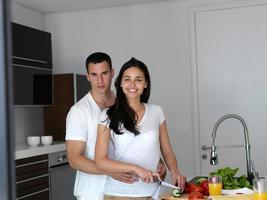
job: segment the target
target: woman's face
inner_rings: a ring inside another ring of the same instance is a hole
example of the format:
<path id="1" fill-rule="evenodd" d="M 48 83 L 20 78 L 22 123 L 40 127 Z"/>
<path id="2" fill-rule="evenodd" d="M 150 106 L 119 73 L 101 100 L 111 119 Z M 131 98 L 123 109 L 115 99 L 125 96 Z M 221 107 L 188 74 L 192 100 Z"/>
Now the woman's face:
<path id="1" fill-rule="evenodd" d="M 135 67 L 131 67 L 124 71 L 121 82 L 121 86 L 124 93 L 127 97 L 129 99 L 136 99 L 136 98 L 140 100 L 140 96 L 142 95 L 144 89 L 147 85 L 144 74 L 139 68 Z"/>

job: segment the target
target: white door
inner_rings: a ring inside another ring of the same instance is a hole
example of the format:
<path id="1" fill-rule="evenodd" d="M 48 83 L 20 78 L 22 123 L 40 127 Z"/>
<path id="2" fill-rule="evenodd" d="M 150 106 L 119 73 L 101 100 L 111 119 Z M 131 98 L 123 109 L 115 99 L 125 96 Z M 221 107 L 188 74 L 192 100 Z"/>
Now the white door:
<path id="1" fill-rule="evenodd" d="M 199 171 L 202 175 L 206 175 L 210 172 L 218 168 L 227 166 L 240 168 L 240 174 L 246 174 L 246 168 L 244 142 L 244 136 L 242 124 L 237 119 L 229 119 L 223 122 L 218 129 L 215 144 L 219 146 L 217 150 L 219 165 L 213 166 L 209 165 L 210 150 L 202 150 L 203 145 L 210 146 L 212 130 L 217 120 L 224 115 L 232 113 L 240 115 L 247 123 L 250 138 L 252 159 L 254 160 L 256 168 L 261 175 L 267 175 L 267 94 L 267 5 L 259 2 L 253 5 L 250 0 L 250 5 L 239 5 L 202 9 L 194 11 L 194 33 L 193 40 L 195 50 L 194 57 L 195 69 L 194 73 L 195 83 L 195 106 L 194 110 L 195 116 L 195 137 L 198 156 L 196 159 L 199 163 Z"/>

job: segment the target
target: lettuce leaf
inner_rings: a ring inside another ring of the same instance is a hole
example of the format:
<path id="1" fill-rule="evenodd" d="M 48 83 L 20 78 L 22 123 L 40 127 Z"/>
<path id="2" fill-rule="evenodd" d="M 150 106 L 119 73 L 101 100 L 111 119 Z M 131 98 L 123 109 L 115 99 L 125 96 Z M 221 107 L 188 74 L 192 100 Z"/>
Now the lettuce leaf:
<path id="1" fill-rule="evenodd" d="M 252 186 L 247 179 L 245 175 L 243 175 L 239 177 L 235 177 L 236 174 L 239 169 L 240 168 L 234 168 L 227 167 L 219 169 L 217 171 L 209 173 L 210 176 L 221 176 L 222 178 L 223 188 L 226 189 L 230 190 L 231 189 L 237 189 L 246 187 L 252 189 Z"/>

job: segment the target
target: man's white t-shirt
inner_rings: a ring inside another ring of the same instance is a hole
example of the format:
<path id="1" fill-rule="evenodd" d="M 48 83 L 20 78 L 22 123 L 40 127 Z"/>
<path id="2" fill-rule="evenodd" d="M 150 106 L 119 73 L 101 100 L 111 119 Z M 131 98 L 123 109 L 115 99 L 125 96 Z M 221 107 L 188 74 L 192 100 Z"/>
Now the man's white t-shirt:
<path id="1" fill-rule="evenodd" d="M 87 95 L 86 95 L 74 105 L 71 108 L 67 116 L 66 123 L 66 135 L 65 140 L 75 140 L 82 141 L 86 142 L 86 149 L 84 154 L 88 159 L 94 160 L 95 149 L 95 145 L 97 136 L 97 125 L 99 117 L 101 111 L 98 106 L 89 92 Z M 74 189 L 74 196 L 90 196 L 90 200 L 103 200 L 103 193 L 106 176 L 104 175 L 96 175 L 85 173 L 81 171 L 77 170 Z"/>
<path id="2" fill-rule="evenodd" d="M 159 130 L 160 125 L 165 121 L 165 118 L 162 110 L 159 106 L 150 104 L 145 104 L 145 112 L 143 117 L 138 126 L 140 134 L 136 136 L 132 133 L 122 127 L 124 133 L 121 135 L 115 134 L 111 129 L 111 138 L 112 142 L 114 149 L 114 155 L 113 159 L 118 160 L 123 162 L 132 163 L 156 172 L 157 170 L 157 166 L 159 162 L 161 153 L 160 151 Z M 107 180 L 105 186 L 104 193 L 108 195 L 118 196 L 137 197 L 143 197 L 152 196 L 157 190 L 159 186 L 158 183 L 146 183 L 141 181 L 141 180 L 132 184 L 129 184 L 122 182 L 116 180 L 111 177 L 107 177 Z M 106 114 L 107 108 L 101 114 L 99 120 L 99 124 L 109 127 L 109 121 Z"/>

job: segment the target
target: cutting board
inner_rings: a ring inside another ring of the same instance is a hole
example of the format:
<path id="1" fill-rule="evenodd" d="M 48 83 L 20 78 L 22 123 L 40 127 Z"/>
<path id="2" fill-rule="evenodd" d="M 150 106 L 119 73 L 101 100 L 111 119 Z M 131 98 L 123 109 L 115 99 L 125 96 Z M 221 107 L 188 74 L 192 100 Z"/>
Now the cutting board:
<path id="1" fill-rule="evenodd" d="M 161 200 L 188 200 L 188 194 L 184 194 L 180 197 L 174 197 L 170 194 L 166 193 L 167 194 L 163 194 L 160 196 Z M 203 199 L 208 199 L 206 198 L 205 198 Z"/>
<path id="2" fill-rule="evenodd" d="M 184 194 L 180 197 L 174 197 L 170 194 L 162 194 L 161 196 L 161 200 L 188 200 L 188 197 L 187 196 L 189 195 L 185 194 Z"/>

